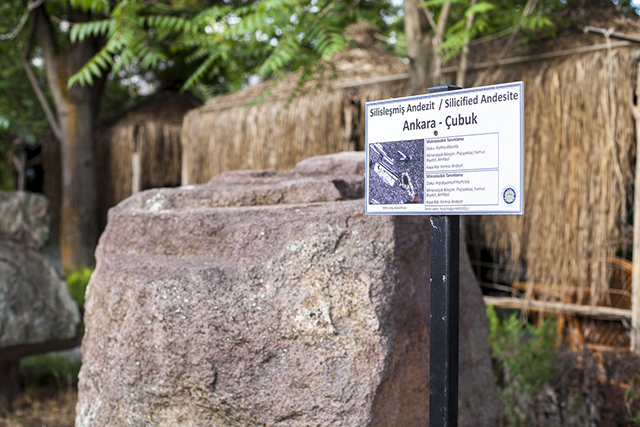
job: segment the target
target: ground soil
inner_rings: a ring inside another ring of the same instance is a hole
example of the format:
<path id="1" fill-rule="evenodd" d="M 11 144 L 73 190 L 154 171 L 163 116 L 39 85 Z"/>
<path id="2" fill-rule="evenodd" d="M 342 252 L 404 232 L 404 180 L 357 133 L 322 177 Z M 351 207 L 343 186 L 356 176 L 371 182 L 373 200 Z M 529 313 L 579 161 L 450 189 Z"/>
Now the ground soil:
<path id="1" fill-rule="evenodd" d="M 11 405 L 0 405 L 0 427 L 73 427 L 75 423 L 75 407 L 77 400 L 77 391 L 73 389 L 62 391 L 57 391 L 50 388 L 43 388 L 39 389 L 32 389 L 21 394 L 19 398 Z"/>

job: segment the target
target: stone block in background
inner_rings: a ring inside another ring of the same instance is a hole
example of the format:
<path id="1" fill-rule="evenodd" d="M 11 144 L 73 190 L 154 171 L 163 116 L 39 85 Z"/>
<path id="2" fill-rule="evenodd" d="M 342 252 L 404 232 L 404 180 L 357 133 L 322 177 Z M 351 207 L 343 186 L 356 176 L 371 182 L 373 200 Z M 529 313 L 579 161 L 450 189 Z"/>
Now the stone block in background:
<path id="1" fill-rule="evenodd" d="M 46 198 L 38 194 L 19 191 L 12 191 L 10 192 L 0 191 L 0 241 L 13 241 L 37 251 L 42 249 L 50 237 L 51 215 L 48 202 Z"/>
<path id="2" fill-rule="evenodd" d="M 11 400 L 17 396 L 19 383 L 19 359 L 28 355 L 69 348 L 77 345 L 80 320 L 79 310 L 69 293 L 60 262 L 56 242 L 50 241 L 50 214 L 47 200 L 41 195 L 23 192 L 0 192 L 0 399 Z"/>
<path id="3" fill-rule="evenodd" d="M 364 216 L 364 153 L 343 153 L 304 160 L 293 171 L 237 171 L 220 174 L 206 185 L 146 191 L 129 198 L 110 211 L 108 223 L 97 250 L 97 265 L 87 292 L 83 354 L 76 427 L 136 425 L 181 426 L 427 426 L 428 419 L 429 238 L 427 217 Z M 462 426 L 492 426 L 496 418 L 499 400 L 493 377 L 487 341 L 487 324 L 481 292 L 465 257 L 466 263 L 461 272 L 460 418 Z"/>

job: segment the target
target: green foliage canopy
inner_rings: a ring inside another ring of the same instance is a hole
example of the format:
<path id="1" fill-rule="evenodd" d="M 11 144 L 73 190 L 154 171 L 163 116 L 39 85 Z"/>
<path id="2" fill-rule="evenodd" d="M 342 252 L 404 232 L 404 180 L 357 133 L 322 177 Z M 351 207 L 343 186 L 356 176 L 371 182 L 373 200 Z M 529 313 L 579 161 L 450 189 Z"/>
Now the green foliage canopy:
<path id="1" fill-rule="evenodd" d="M 23 70 L 21 54 L 28 42 L 28 31 L 17 31 L 25 12 L 25 5 L 20 0 L 8 0 L 0 4 L 0 35 L 16 35 L 9 40 L 9 36 L 0 41 L 0 190 L 9 190 L 13 188 L 11 153 L 21 150 L 23 146 L 35 144 L 39 136 L 49 131 L 48 124 L 36 97 Z M 37 75 L 42 73 L 42 64 L 37 58 L 33 67 Z"/>
<path id="2" fill-rule="evenodd" d="M 141 72 L 156 69 L 160 63 L 168 61 L 172 55 L 183 53 L 186 63 L 197 64 L 184 84 L 183 89 L 190 89 L 200 82 L 214 80 L 221 77 L 228 81 L 229 89 L 238 89 L 249 74 L 258 74 L 265 78 L 278 77 L 289 71 L 301 71 L 302 80 L 311 76 L 335 52 L 344 48 L 347 44 L 343 32 L 346 26 L 357 21 L 369 22 L 384 28 L 399 24 L 394 18 L 398 16 L 399 7 L 387 0 L 334 1 L 324 0 L 279 0 L 204 2 L 194 2 L 188 5 L 162 0 L 151 3 L 140 0 L 122 0 L 112 7 L 104 0 L 71 0 L 72 5 L 91 11 L 105 14 L 105 19 L 72 25 L 70 35 L 71 41 L 100 36 L 108 38 L 105 46 L 75 75 L 69 80 L 69 84 L 92 84 L 94 78 L 110 71 L 115 73 L 136 63 Z"/>
<path id="3" fill-rule="evenodd" d="M 81 267 L 72 271 L 67 271 L 67 281 L 70 294 L 74 300 L 83 311 L 84 308 L 86 288 L 93 273 L 93 269 L 88 267 Z"/>

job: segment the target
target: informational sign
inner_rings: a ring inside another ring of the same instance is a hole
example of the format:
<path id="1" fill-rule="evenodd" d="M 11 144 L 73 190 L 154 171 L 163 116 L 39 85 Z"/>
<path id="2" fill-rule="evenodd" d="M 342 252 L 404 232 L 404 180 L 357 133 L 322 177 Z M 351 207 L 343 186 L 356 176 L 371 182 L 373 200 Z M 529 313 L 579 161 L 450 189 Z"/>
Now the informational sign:
<path id="1" fill-rule="evenodd" d="M 476 214 L 523 214 L 524 204 L 524 89 L 522 82 L 504 84 L 366 103 L 366 148 L 367 160 L 366 183 L 366 214 L 422 214 L 445 215 Z"/>

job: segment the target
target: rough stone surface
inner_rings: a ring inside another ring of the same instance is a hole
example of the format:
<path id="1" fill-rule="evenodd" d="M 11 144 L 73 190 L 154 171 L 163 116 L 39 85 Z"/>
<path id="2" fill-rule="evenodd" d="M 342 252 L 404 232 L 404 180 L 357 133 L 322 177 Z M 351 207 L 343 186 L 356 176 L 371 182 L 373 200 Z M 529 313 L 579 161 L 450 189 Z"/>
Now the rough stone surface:
<path id="1" fill-rule="evenodd" d="M 8 192 L 0 191 L 0 241 L 11 240 L 18 242 L 23 245 L 36 250 L 41 250 L 48 240 L 50 232 L 51 215 L 47 199 L 43 196 L 32 193 L 23 192 L 19 191 L 15 192 Z"/>
<path id="2" fill-rule="evenodd" d="M 77 338 L 80 321 L 79 309 L 69 294 L 59 261 L 53 256 L 55 243 L 49 241 L 49 228 L 50 216 L 47 199 L 36 194 L 21 192 L 0 192 L 0 362 L 18 358 L 29 353 L 30 347 L 46 351 L 46 343 L 52 343 L 52 348 L 61 348 L 55 342 Z"/>
<path id="3" fill-rule="evenodd" d="M 78 308 L 70 296 L 66 282 L 49 260 L 40 253 L 11 241 L 2 241 L 0 245 L 0 348 L 29 344 L 37 344 L 52 340 L 70 339 L 77 336 L 80 319 Z"/>
<path id="4" fill-rule="evenodd" d="M 87 292 L 83 354 L 76 427 L 89 426 L 425 426 L 428 422 L 429 235 L 427 217 L 364 216 L 363 192 L 364 155 L 360 153 L 343 153 L 306 160 L 291 171 L 243 171 L 224 173 L 206 185 L 146 191 L 129 198 L 110 211 L 108 224 L 97 250 L 97 265 Z M 496 419 L 498 400 L 486 342 L 487 324 L 479 288 L 469 268 L 461 272 L 460 420 L 463 426 L 491 426 Z"/>

